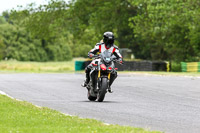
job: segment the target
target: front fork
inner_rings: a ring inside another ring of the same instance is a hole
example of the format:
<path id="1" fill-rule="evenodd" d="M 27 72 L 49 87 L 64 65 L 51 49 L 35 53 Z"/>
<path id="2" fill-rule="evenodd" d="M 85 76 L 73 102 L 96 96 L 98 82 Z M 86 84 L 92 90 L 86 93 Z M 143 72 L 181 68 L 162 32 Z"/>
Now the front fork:
<path id="1" fill-rule="evenodd" d="M 98 74 L 98 79 L 97 77 L 98 85 L 98 89 L 102 88 L 101 87 L 100 84 L 101 86 L 101 77 L 100 79 L 101 75 L 101 71 L 99 69 Z M 109 86 L 110 78 L 111 73 L 109 71 L 108 75 L 108 79 L 107 82 L 108 80 L 108 84 Z"/>
<path id="2" fill-rule="evenodd" d="M 100 78 L 101 74 L 100 69 L 98 72 L 98 80 Z M 110 80 L 110 73 L 108 73 L 108 80 Z"/>

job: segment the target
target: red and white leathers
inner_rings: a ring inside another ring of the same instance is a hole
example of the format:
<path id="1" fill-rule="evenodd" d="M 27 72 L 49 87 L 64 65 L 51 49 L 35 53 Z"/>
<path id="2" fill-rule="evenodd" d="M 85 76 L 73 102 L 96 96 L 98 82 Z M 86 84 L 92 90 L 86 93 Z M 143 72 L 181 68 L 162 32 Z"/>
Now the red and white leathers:
<path id="1" fill-rule="evenodd" d="M 108 50 L 108 51 L 113 53 L 117 58 L 117 59 L 121 59 L 122 61 L 122 57 L 117 46 L 115 45 L 114 45 L 109 48 L 106 47 L 105 43 L 97 43 L 95 47 L 93 49 L 92 48 L 88 54 L 89 57 L 91 53 L 92 54 L 96 54 L 98 52 L 102 53 L 106 50 Z"/>
<path id="2" fill-rule="evenodd" d="M 114 45 L 109 48 L 106 47 L 105 43 L 97 43 L 93 49 L 92 49 L 88 52 L 88 56 L 91 57 L 98 52 L 101 53 L 102 53 L 107 50 L 108 50 L 110 53 L 111 51 L 122 64 L 122 57 L 117 46 Z M 88 84 L 90 80 L 89 74 L 93 66 L 92 63 L 95 64 L 100 61 L 100 59 L 96 59 L 92 61 L 91 64 L 88 65 L 85 70 L 86 74 L 86 77 L 85 84 Z M 112 73 L 111 76 L 110 82 L 109 84 L 109 88 L 115 79 L 116 79 L 117 75 L 117 71 L 116 73 Z"/>

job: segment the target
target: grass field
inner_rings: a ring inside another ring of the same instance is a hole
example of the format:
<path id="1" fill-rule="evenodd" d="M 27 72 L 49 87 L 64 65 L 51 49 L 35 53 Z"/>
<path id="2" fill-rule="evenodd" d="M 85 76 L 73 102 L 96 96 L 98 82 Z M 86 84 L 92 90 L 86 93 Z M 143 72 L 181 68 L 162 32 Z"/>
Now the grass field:
<path id="1" fill-rule="evenodd" d="M 29 62 L 13 61 L 0 61 L 0 71 L 3 72 L 33 72 L 37 73 L 44 72 L 73 72 L 74 70 L 74 61 L 76 60 L 71 60 L 73 61 L 61 62 Z"/>
<path id="2" fill-rule="evenodd" d="M 90 119 L 82 119 L 75 116 L 68 116 L 61 113 L 57 111 L 42 107 L 43 108 L 39 108 L 29 103 L 15 100 L 8 97 L 4 95 L 0 95 L 0 132 L 3 133 L 160 133 L 157 131 L 149 131 L 144 129 L 125 126 L 113 125 L 107 125 L 99 121 Z"/>

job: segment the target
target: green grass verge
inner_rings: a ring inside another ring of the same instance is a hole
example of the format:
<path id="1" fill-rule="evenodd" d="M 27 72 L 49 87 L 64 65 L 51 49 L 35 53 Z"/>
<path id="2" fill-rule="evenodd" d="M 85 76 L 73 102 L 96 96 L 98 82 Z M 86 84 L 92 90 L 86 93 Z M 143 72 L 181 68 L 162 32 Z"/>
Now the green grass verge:
<path id="1" fill-rule="evenodd" d="M 82 119 L 75 116 L 67 116 L 57 111 L 49 109 L 50 108 L 39 108 L 29 103 L 20 101 L 14 100 L 4 95 L 0 95 L 0 132 L 3 133 L 81 133 L 135 133 L 160 133 L 157 131 L 150 131 L 139 128 L 130 127 L 126 126 L 112 125 L 106 125 L 99 121 L 90 119 Z"/>
<path id="2" fill-rule="evenodd" d="M 13 61 L 0 61 L 0 71 L 3 72 L 32 72 L 36 73 L 45 72 L 73 72 L 74 70 L 74 60 L 70 61 L 62 62 L 29 62 Z"/>
<path id="3" fill-rule="evenodd" d="M 171 76 L 189 76 L 200 77 L 200 72 L 155 72 L 141 71 L 131 71 L 133 72 L 127 71 L 119 71 L 119 73 L 124 74 L 143 74 L 156 75 Z"/>

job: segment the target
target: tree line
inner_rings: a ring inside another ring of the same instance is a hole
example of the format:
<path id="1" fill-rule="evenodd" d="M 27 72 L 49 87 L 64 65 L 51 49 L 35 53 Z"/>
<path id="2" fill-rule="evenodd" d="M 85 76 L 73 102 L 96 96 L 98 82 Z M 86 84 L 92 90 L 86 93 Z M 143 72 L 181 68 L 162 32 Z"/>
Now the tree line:
<path id="1" fill-rule="evenodd" d="M 0 19 L 0 59 L 11 58 L 19 60 L 42 61 L 58 61 L 69 60 L 73 57 L 86 57 L 89 50 L 94 47 L 95 43 L 99 42 L 102 38 L 103 33 L 106 31 L 112 31 L 115 35 L 115 44 L 122 48 L 130 48 L 133 52 L 136 58 L 148 60 L 164 60 L 180 62 L 181 61 L 200 61 L 200 22 L 199 18 L 200 12 L 200 0 L 114 0 L 72 0 L 68 2 L 61 0 L 51 0 L 45 5 L 36 6 L 32 3 L 26 7 L 20 7 L 9 12 L 4 12 Z"/>

